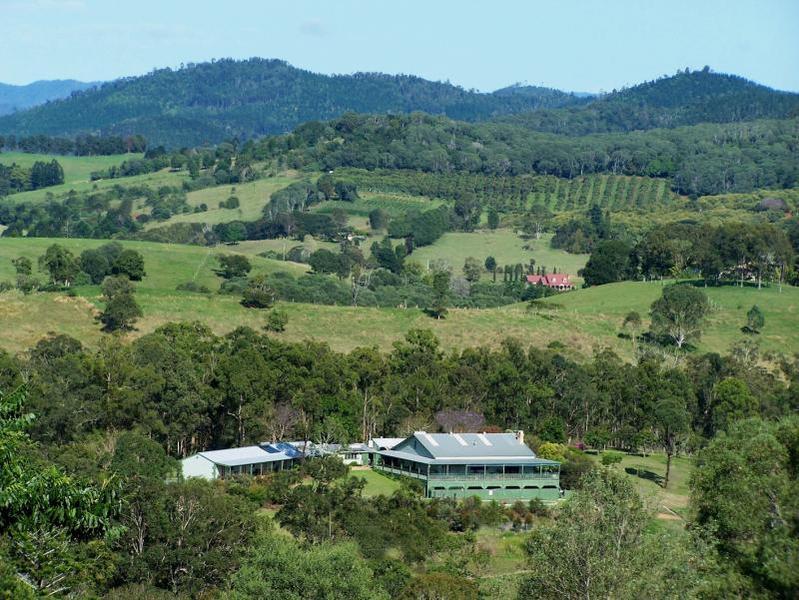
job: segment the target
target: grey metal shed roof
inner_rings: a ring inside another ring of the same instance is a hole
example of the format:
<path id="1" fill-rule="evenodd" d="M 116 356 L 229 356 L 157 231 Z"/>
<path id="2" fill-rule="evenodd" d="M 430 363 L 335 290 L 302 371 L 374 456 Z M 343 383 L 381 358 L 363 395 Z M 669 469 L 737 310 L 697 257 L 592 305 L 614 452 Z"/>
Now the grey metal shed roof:
<path id="1" fill-rule="evenodd" d="M 425 464 L 504 464 L 559 465 L 557 462 L 538 458 L 530 448 L 524 444 L 522 438 L 514 433 L 461 433 L 457 434 L 429 433 L 420 430 L 390 450 L 382 450 L 378 453 L 387 457 L 402 458 Z"/>
<path id="2" fill-rule="evenodd" d="M 535 458 L 534 452 L 512 433 L 438 433 L 416 432 L 412 436 L 436 459 L 487 457 L 494 458 L 506 458 L 510 457 L 527 458 Z"/>

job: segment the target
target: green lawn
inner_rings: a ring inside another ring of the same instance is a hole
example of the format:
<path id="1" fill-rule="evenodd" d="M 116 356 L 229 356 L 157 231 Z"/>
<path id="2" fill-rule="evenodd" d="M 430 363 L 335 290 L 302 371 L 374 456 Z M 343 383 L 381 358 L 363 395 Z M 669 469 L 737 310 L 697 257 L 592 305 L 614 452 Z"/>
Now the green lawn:
<path id="1" fill-rule="evenodd" d="M 662 485 L 666 469 L 666 455 L 659 453 L 643 456 L 624 454 L 621 463 L 613 467 L 628 474 L 636 488 L 645 500 L 650 504 L 660 520 L 681 524 L 677 514 L 685 518 L 690 496 L 689 481 L 694 462 L 692 458 L 683 456 L 673 457 L 672 461 L 669 485 L 664 489 Z M 601 458 L 601 454 L 595 457 L 597 461 Z"/>
<path id="2" fill-rule="evenodd" d="M 363 495 L 367 497 L 371 497 L 380 495 L 389 496 L 402 487 L 397 480 L 388 477 L 371 469 L 350 470 L 350 477 L 366 480 L 366 484 L 363 491 Z"/>
<path id="3" fill-rule="evenodd" d="M 527 264 L 531 258 L 535 259 L 537 265 L 546 267 L 550 273 L 555 267 L 560 272 L 572 274 L 577 282 L 581 281 L 575 274 L 584 266 L 588 256 L 571 254 L 550 247 L 551 234 L 547 234 L 539 240 L 525 240 L 510 229 L 499 229 L 494 231 L 486 230 L 469 233 L 446 233 L 432 245 L 418 248 L 412 254 L 410 258 L 427 266 L 431 260 L 446 260 L 456 272 L 460 272 L 467 257 L 475 257 L 482 263 L 487 256 L 493 256 L 500 266 L 520 263 Z"/>

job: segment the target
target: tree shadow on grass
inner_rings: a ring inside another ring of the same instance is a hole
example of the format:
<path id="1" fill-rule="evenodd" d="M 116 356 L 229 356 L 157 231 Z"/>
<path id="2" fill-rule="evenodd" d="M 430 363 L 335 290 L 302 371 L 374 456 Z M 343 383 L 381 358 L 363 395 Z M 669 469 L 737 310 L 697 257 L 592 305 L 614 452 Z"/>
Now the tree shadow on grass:
<path id="1" fill-rule="evenodd" d="M 625 472 L 630 475 L 638 477 L 652 482 L 661 487 L 663 487 L 664 477 L 642 466 L 635 466 L 631 467 L 625 467 Z"/>

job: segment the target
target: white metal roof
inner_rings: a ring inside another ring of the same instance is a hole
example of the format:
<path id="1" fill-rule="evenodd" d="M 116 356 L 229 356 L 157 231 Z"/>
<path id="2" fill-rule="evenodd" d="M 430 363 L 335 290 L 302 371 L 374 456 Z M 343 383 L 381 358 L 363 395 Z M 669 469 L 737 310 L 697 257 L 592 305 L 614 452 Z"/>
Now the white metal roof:
<path id="1" fill-rule="evenodd" d="M 249 446 L 245 447 L 199 452 L 199 455 L 216 464 L 227 466 L 236 466 L 248 464 L 254 464 L 284 460 L 291 459 L 292 457 L 283 452 L 268 452 L 259 446 Z"/>
<path id="2" fill-rule="evenodd" d="M 398 444 L 407 438 L 385 437 L 379 437 L 377 438 L 373 438 L 369 440 L 369 445 L 376 448 L 381 449 L 391 449 Z"/>

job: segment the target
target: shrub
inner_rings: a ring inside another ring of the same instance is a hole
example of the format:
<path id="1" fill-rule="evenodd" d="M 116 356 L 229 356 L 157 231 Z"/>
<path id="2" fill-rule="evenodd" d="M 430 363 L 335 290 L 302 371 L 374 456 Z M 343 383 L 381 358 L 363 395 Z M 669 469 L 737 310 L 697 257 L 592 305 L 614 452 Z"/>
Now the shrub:
<path id="1" fill-rule="evenodd" d="M 266 322 L 263 328 L 267 331 L 275 332 L 279 333 L 284 331 L 288 322 L 288 315 L 285 311 L 274 309 L 267 314 Z"/>
<path id="2" fill-rule="evenodd" d="M 246 289 L 247 289 L 248 281 L 244 276 L 223 281 L 219 289 L 218 293 L 223 294 L 228 294 L 232 295 L 243 294 Z"/>
<path id="3" fill-rule="evenodd" d="M 537 454 L 540 458 L 561 462 L 565 461 L 566 446 L 562 444 L 551 442 L 544 442 L 538 447 Z"/>
<path id="4" fill-rule="evenodd" d="M 189 281 L 177 285 L 176 288 L 177 291 L 185 291 L 197 293 L 201 293 L 206 294 L 211 293 L 210 289 L 206 286 L 193 281 Z"/>
<path id="5" fill-rule="evenodd" d="M 249 280 L 246 288 L 243 293 L 241 304 L 246 307 L 251 308 L 270 308 L 274 303 L 276 296 L 274 289 L 269 286 L 264 275 L 259 275 Z"/>
<path id="6" fill-rule="evenodd" d="M 619 452 L 611 451 L 607 451 L 602 453 L 601 458 L 601 463 L 606 466 L 610 466 L 618 464 L 622 461 L 623 455 Z"/>

